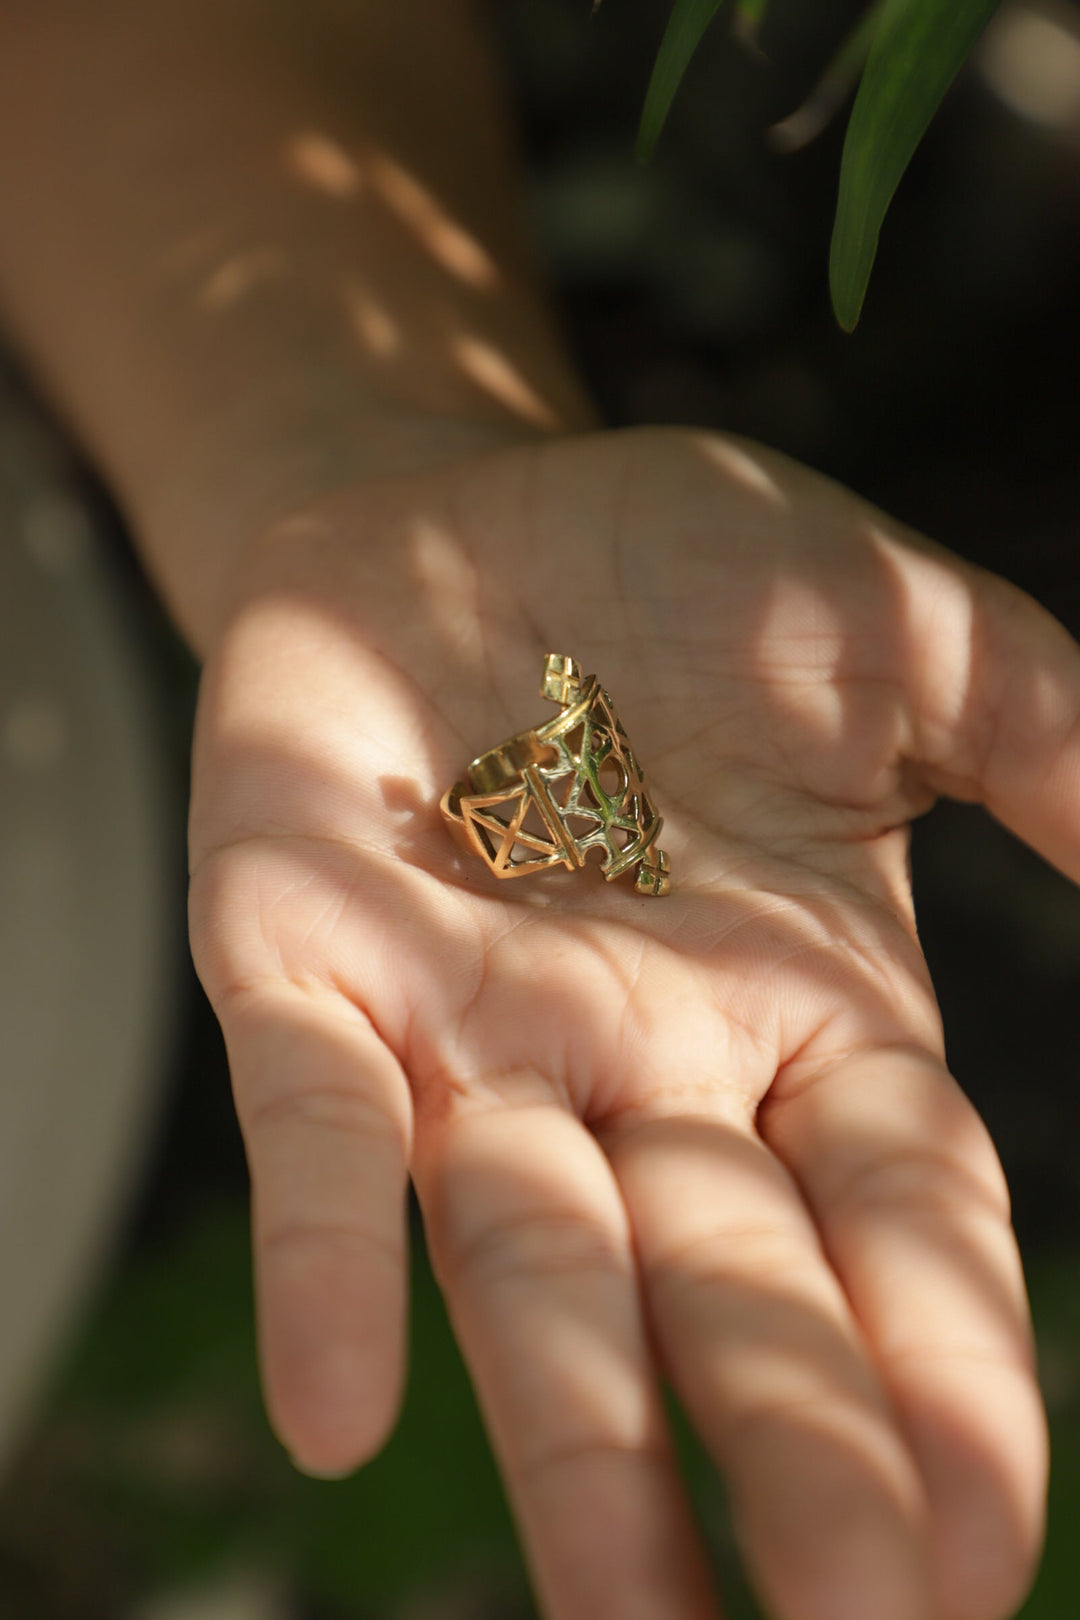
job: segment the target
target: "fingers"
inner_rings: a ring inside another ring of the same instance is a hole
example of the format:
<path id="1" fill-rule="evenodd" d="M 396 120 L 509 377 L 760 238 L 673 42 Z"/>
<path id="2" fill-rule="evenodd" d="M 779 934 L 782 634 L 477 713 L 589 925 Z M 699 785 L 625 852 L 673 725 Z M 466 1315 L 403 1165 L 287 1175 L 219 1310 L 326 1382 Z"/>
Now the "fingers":
<path id="1" fill-rule="evenodd" d="M 764 1136 L 794 1172 L 817 1219 L 826 1248 L 859 1318 L 926 1484 L 938 1611 L 952 1620 L 998 1620 L 1013 1613 L 1029 1583 L 1042 1538 L 1046 1461 L 1044 1419 L 1035 1381 L 1027 1304 L 1000 1167 L 979 1117 L 936 1057 L 917 1051 L 885 1051 L 848 1058 L 786 1096 L 781 1092 L 768 1100 L 760 1118 Z"/>
<path id="2" fill-rule="evenodd" d="M 912 748 L 918 761 L 930 767 L 937 790 L 982 801 L 1003 822 L 1074 879 L 1080 880 L 1080 649 L 1062 625 L 1026 594 L 999 578 L 929 551 L 905 549 L 897 554 L 905 589 L 919 608 L 912 613 L 906 679 L 914 700 L 915 734 Z"/>
<path id="3" fill-rule="evenodd" d="M 277 981 L 218 1001 L 252 1181 L 254 1255 L 262 1371 L 268 1407 L 279 1437 L 300 1466 L 321 1476 L 346 1473 L 377 1451 L 395 1421 L 401 1393 L 406 1305 L 406 1174 L 410 1129 L 409 1095 L 402 1071 L 365 1018 L 343 998 Z"/>
<path id="4" fill-rule="evenodd" d="M 845 1299 L 824 1259 L 813 1226 L 788 1175 L 748 1126 L 718 1119 L 651 1118 L 615 1128 L 604 1140 L 631 1215 L 659 1354 L 697 1428 L 726 1475 L 746 1562 L 772 1617 L 783 1620 L 932 1620 L 924 1548 L 924 1500 L 917 1474 L 864 1352 Z"/>
<path id="5" fill-rule="evenodd" d="M 515 1507 L 545 1615 L 552 1620 L 710 1620 L 716 1613 L 702 1554 L 673 1461 L 641 1316 L 626 1213 L 603 1153 L 578 1121 L 560 1107 L 543 1081 L 525 1075 L 499 1084 L 510 1105 L 485 1106 L 459 1100 L 439 1118 L 418 1117 L 414 1172 L 432 1255 Z"/>

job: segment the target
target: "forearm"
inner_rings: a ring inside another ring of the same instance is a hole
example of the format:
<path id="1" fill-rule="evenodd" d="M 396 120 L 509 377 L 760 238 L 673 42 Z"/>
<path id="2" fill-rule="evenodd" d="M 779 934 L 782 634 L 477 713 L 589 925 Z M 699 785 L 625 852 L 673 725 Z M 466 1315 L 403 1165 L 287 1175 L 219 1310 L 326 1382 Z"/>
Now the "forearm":
<path id="1" fill-rule="evenodd" d="M 589 413 L 538 296 L 518 217 L 506 124 L 478 23 L 462 0 L 104 0 L 37 0 L 0 13 L 0 316 L 118 493 L 178 620 L 196 645 L 208 640 L 239 549 L 266 519 L 317 490 L 428 454 L 433 421 L 442 447 L 587 422 Z"/>

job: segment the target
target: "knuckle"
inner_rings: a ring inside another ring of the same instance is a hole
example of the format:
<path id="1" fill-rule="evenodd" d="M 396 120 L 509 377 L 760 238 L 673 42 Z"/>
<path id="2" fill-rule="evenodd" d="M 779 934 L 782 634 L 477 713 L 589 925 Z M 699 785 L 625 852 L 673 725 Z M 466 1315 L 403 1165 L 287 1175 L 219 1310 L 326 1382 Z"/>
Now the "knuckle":
<path id="1" fill-rule="evenodd" d="M 485 1225 L 464 1238 L 436 1245 L 439 1272 L 452 1286 L 491 1285 L 514 1279 L 534 1281 L 591 1274 L 605 1275 L 628 1274 L 631 1268 L 629 1255 L 617 1237 L 594 1219 L 567 1213 L 545 1211 L 526 1213 Z"/>
<path id="2" fill-rule="evenodd" d="M 238 1103 L 238 1111 L 246 1139 L 254 1143 L 282 1128 L 291 1131 L 302 1129 L 324 1130 L 379 1142 L 397 1142 L 400 1133 L 381 1107 L 356 1088 L 321 1086 L 308 1089 L 294 1089 L 253 1102 Z"/>
<path id="3" fill-rule="evenodd" d="M 913 1336 L 881 1345 L 875 1353 L 878 1366 L 900 1384 L 910 1379 L 920 1391 L 925 1388 L 927 1373 L 968 1379 L 989 1376 L 1011 1380 L 1019 1380 L 1038 1398 L 1035 1388 L 1035 1368 L 1026 1343 L 1018 1345 L 1015 1338 L 998 1342 L 972 1336 L 962 1339 L 920 1338 Z"/>
<path id="4" fill-rule="evenodd" d="M 568 1472 L 579 1475 L 589 1465 L 621 1468 L 639 1471 L 644 1468 L 659 1468 L 671 1471 L 673 1466 L 669 1450 L 659 1442 L 649 1444 L 625 1442 L 613 1438 L 583 1436 L 547 1445 L 524 1457 L 514 1471 L 517 1483 L 532 1487 L 552 1477 Z"/>
<path id="5" fill-rule="evenodd" d="M 775 1391 L 746 1400 L 730 1409 L 721 1421 L 721 1444 L 726 1451 L 737 1446 L 745 1446 L 757 1435 L 770 1429 L 792 1429 L 798 1427 L 811 1427 L 822 1436 L 847 1434 L 854 1426 L 881 1421 L 882 1412 L 868 1408 L 866 1400 L 853 1395 L 818 1388 L 785 1395 Z"/>
<path id="6" fill-rule="evenodd" d="M 270 1259 L 313 1275 L 328 1265 L 337 1272 L 355 1272 L 373 1258 L 387 1263 L 392 1269 L 400 1270 L 404 1257 L 403 1241 L 368 1226 L 343 1220 L 313 1219 L 297 1216 L 278 1221 L 269 1221 L 257 1230 L 257 1246 L 264 1260 Z"/>
<path id="7" fill-rule="evenodd" d="M 191 873 L 188 892 L 188 921 L 192 953 L 198 975 L 216 1009 L 235 989 L 244 989 L 269 967 L 255 946 L 263 943 L 252 920 L 258 917 L 258 892 L 253 870 L 249 864 L 237 858 L 234 850 L 222 850 L 203 858 Z"/>
<path id="8" fill-rule="evenodd" d="M 670 1303 L 712 1293 L 751 1281 L 756 1285 L 805 1275 L 808 1257 L 804 1245 L 794 1240 L 791 1233 L 769 1223 L 732 1223 L 699 1232 L 651 1259 L 647 1266 L 652 1291 Z"/>
<path id="9" fill-rule="evenodd" d="M 832 1203 L 833 1213 L 902 1208 L 907 1214 L 920 1214 L 936 1220 L 956 1218 L 957 1213 L 981 1209 L 1009 1221 L 1010 1203 L 1008 1188 L 998 1158 L 988 1142 L 971 1143 L 962 1158 L 943 1152 L 932 1153 L 923 1148 L 897 1148 L 867 1158 L 855 1166 L 837 1188 Z"/>
<path id="10" fill-rule="evenodd" d="M 283 834 L 238 839 L 202 856 L 190 874 L 188 902 L 189 931 L 195 968 L 216 1012 L 223 1019 L 256 1004 L 265 989 L 278 983 L 304 988 L 322 981 L 304 965 L 320 961 L 340 922 L 355 878 L 353 857 L 317 839 Z"/>

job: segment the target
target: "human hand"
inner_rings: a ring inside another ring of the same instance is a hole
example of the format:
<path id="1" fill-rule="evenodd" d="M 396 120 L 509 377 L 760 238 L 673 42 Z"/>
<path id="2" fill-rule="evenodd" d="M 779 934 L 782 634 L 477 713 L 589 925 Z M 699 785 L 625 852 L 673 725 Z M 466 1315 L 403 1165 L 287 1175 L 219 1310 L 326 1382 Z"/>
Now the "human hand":
<path id="1" fill-rule="evenodd" d="M 406 1176 L 414 1178 L 432 1255 L 518 1517 L 543 1607 L 554 1620 L 704 1620 L 716 1602 L 673 1463 L 658 1387 L 668 1378 L 729 1483 L 743 1554 L 766 1607 L 781 1620 L 1001 1620 L 1021 1598 L 1041 1543 L 1046 1441 L 1004 1179 L 983 1125 L 945 1068 L 939 1015 L 915 933 L 907 866 L 908 824 L 940 792 L 977 799 L 1075 878 L 1080 875 L 1080 658 L 1064 631 L 1018 592 L 906 533 L 838 487 L 770 453 L 704 434 L 647 430 L 528 445 L 322 498 L 253 545 L 206 671 L 197 730 L 192 815 L 192 937 L 198 968 L 223 1025 L 251 1173 L 262 1365 L 269 1409 L 286 1447 L 311 1471 L 343 1472 L 372 1455 L 394 1422 L 404 1358 Z M 658 901 L 585 870 L 500 884 L 447 838 L 437 800 L 473 755 L 546 716 L 535 686 L 548 650 L 571 652 L 610 689 L 664 817 L 674 892 Z"/>

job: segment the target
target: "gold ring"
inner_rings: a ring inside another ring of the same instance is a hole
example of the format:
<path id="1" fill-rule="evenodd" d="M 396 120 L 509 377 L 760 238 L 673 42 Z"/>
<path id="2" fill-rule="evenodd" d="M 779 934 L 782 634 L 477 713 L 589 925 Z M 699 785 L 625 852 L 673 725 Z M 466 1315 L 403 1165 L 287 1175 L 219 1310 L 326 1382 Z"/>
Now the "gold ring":
<path id="1" fill-rule="evenodd" d="M 643 894 L 660 897 L 671 890 L 667 856 L 654 843 L 663 825 L 646 787 L 644 776 L 608 693 L 568 655 L 548 654 L 540 695 L 560 706 L 560 714 L 546 723 L 518 734 L 473 760 L 463 781 L 456 782 L 443 796 L 440 808 L 452 832 L 500 878 L 526 876 L 560 864 L 572 870 L 581 869 L 593 851 L 600 851 L 600 871 L 608 882 L 637 866 L 636 889 Z"/>

